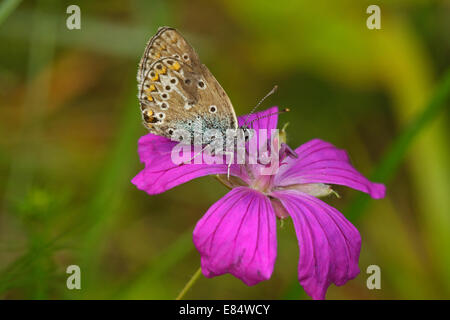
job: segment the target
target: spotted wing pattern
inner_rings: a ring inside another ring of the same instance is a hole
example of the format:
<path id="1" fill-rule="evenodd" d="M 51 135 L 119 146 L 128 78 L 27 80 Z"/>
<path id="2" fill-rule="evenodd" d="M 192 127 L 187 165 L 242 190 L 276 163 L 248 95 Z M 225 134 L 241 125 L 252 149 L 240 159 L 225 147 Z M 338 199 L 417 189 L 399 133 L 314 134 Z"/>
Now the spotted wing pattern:
<path id="1" fill-rule="evenodd" d="M 228 129 L 235 129 L 238 125 L 234 109 L 226 93 L 205 65 L 201 63 L 196 52 L 175 29 L 168 27 L 163 27 L 150 39 L 140 63 L 137 77 L 138 83 L 138 95 L 144 124 L 151 133 L 171 138 L 174 131 L 178 129 L 187 130 L 193 134 L 202 133 L 207 129 L 217 129 L 224 133 Z"/>

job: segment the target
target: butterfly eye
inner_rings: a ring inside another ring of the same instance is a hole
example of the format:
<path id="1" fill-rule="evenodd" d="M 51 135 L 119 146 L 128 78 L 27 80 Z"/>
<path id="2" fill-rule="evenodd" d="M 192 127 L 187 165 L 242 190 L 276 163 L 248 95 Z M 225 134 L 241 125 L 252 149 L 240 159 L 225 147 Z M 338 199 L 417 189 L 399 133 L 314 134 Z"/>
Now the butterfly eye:
<path id="1" fill-rule="evenodd" d="M 217 109 L 218 108 L 214 105 L 211 105 L 209 108 L 210 113 L 216 113 Z"/>
<path id="2" fill-rule="evenodd" d="M 167 85 L 166 84 L 165 89 L 166 91 L 170 91 L 171 90 L 171 86 Z"/>
<path id="3" fill-rule="evenodd" d="M 187 61 L 188 59 L 189 61 L 189 56 L 186 54 L 184 54 L 183 57 L 183 59 Z"/>
<path id="4" fill-rule="evenodd" d="M 171 128 L 169 128 L 167 132 L 168 132 L 169 135 L 172 135 L 174 132 L 175 131 Z"/>
<path id="5" fill-rule="evenodd" d="M 170 81 L 171 84 L 177 84 L 177 79 L 175 78 L 171 78 Z"/>
<path id="6" fill-rule="evenodd" d="M 169 99 L 169 95 L 167 93 L 163 93 L 162 95 L 161 93 L 161 97 L 166 100 Z"/>

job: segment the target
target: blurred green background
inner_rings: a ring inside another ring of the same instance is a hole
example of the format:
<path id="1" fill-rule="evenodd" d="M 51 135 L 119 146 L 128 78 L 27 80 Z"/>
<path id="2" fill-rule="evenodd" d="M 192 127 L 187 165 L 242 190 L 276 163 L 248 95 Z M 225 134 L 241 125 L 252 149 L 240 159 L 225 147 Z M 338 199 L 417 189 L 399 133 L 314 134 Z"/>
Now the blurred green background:
<path id="1" fill-rule="evenodd" d="M 175 26 L 196 49 L 201 58 L 228 93 L 238 114 L 246 114 L 276 83 L 280 90 L 265 102 L 263 108 L 275 105 L 291 108 L 292 112 L 280 116 L 280 126 L 289 121 L 288 142 L 293 148 L 315 137 L 329 141 L 348 151 L 357 169 L 374 180 L 387 183 L 387 198 L 373 201 L 353 190 L 336 187 L 342 199 L 325 199 L 343 213 L 359 228 L 363 241 L 360 261 L 361 275 L 341 287 L 330 286 L 327 299 L 450 299 L 449 116 L 448 110 L 450 39 L 450 5 L 449 1 L 401 0 L 379 1 L 283 1 L 243 0 L 141 1 L 37 1 L 1 0 L 0 8 L 0 297 L 6 299 L 174 299 L 199 266 L 199 256 L 191 240 L 194 225 L 212 204 L 228 191 L 210 176 L 195 180 L 160 195 L 149 196 L 129 182 L 143 167 L 137 156 L 137 139 L 147 132 L 141 123 L 135 78 L 138 62 L 149 38 L 163 25 Z M 229 274 L 212 279 L 200 278 L 184 298 L 194 299 L 308 299 L 297 281 L 298 246 L 291 221 L 278 228 L 278 256 L 273 278 L 250 288 Z M 81 30 L 67 30 L 66 7 L 75 3 L 81 7 Z M 368 30 L 366 9 L 371 3 L 381 6 L 381 30 Z M 382 290 L 368 290 L 366 268 L 373 264 L 381 267 Z M 68 290 L 66 269 L 71 263 L 81 267 L 81 290 Z"/>

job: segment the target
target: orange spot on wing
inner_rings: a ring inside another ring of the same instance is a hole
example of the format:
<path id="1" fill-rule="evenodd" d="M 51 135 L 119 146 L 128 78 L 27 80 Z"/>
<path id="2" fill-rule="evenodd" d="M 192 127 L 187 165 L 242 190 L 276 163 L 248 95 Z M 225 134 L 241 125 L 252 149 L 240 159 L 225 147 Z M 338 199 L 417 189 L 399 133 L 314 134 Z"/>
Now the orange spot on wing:
<path id="1" fill-rule="evenodd" d="M 175 62 L 170 68 L 173 70 L 178 71 L 181 67 L 179 63 L 177 62 Z"/>

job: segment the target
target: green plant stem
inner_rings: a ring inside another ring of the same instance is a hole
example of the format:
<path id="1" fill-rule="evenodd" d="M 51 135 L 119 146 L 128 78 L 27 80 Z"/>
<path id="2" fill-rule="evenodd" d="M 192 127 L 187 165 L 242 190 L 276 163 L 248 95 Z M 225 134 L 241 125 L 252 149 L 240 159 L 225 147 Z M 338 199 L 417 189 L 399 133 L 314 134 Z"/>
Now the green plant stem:
<path id="1" fill-rule="evenodd" d="M 23 0 L 6 0 L 0 4 L 0 24 L 2 24 L 7 18 L 18 6 L 21 2 Z"/>
<path id="2" fill-rule="evenodd" d="M 372 181 L 384 183 L 388 183 L 401 163 L 414 140 L 421 131 L 429 125 L 431 121 L 437 117 L 441 111 L 448 107 L 448 101 L 450 94 L 450 71 L 448 69 L 427 105 L 423 110 L 403 131 L 394 141 L 388 152 L 382 160 L 371 177 Z M 346 217 L 353 221 L 362 215 L 370 201 L 370 197 L 365 194 L 360 194 L 349 206 L 345 213 Z"/>
<path id="3" fill-rule="evenodd" d="M 191 278 L 186 284 L 182 290 L 176 298 L 176 300 L 181 300 L 184 296 L 198 279 L 200 277 L 201 273 L 201 267 L 198 268 L 198 269 Z"/>

